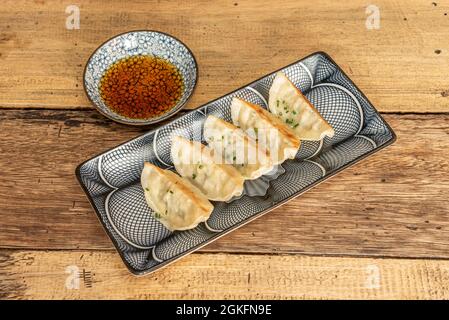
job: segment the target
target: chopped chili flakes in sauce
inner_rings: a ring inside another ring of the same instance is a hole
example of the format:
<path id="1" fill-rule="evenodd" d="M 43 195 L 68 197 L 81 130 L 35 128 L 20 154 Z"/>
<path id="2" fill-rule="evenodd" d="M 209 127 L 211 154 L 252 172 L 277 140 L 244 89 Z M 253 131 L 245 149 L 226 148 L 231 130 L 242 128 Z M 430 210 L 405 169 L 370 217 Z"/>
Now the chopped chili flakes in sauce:
<path id="1" fill-rule="evenodd" d="M 178 69 L 172 64 L 166 60 L 156 57 L 142 55 L 122 59 L 113 64 L 105 73 L 100 82 L 100 93 L 102 98 L 108 107 L 116 113 L 125 117 L 136 119 L 146 119 L 161 115 L 168 111 L 176 105 L 182 96 L 184 89 L 184 85 L 182 77 Z"/>

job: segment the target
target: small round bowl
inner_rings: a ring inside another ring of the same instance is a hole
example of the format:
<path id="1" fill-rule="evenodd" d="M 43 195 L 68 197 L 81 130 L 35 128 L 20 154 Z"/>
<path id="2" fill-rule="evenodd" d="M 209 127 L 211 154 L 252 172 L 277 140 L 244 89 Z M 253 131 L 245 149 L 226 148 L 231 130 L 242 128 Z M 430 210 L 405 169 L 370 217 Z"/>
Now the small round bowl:
<path id="1" fill-rule="evenodd" d="M 132 125 L 144 125 L 153 124 L 164 120 L 172 116 L 182 108 L 188 100 L 193 92 L 197 82 L 198 67 L 194 56 L 189 48 L 179 40 L 174 37 L 164 33 L 156 31 L 131 31 L 116 36 L 108 40 L 95 50 L 88 60 L 84 72 L 84 89 L 89 99 L 95 106 L 100 113 L 109 118 L 120 123 Z M 176 66 L 181 74 L 184 82 L 184 92 L 176 105 L 162 115 L 146 119 L 132 119 L 118 114 L 111 110 L 105 103 L 101 97 L 99 88 L 101 78 L 106 71 L 112 64 L 121 59 L 137 55 L 148 55 L 164 59 Z"/>

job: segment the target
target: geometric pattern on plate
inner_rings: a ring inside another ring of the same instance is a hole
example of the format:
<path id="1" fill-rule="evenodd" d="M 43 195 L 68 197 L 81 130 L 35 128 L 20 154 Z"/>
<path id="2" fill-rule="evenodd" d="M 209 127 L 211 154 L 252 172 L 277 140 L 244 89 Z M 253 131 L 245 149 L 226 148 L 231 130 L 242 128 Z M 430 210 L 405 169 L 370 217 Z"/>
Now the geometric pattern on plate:
<path id="1" fill-rule="evenodd" d="M 323 117 L 336 130 L 333 138 L 326 137 L 323 142 L 309 141 L 303 143 L 295 158 L 282 163 L 283 173 L 273 180 L 264 181 L 264 194 L 250 196 L 246 194 L 230 203 L 214 202 L 215 207 L 208 221 L 191 230 L 179 232 L 162 232 L 151 218 L 143 217 L 144 209 L 133 213 L 131 207 L 144 208 L 143 189 L 140 194 L 137 187 L 144 160 L 164 168 L 171 167 L 170 148 L 170 134 L 174 132 L 187 138 L 204 142 L 202 134 L 202 125 L 209 113 L 230 122 L 230 102 L 234 96 L 267 108 L 268 93 L 276 71 L 229 94 L 210 102 L 191 112 L 133 140 L 82 163 L 77 169 L 77 176 L 102 224 L 131 272 L 138 274 L 151 272 L 202 246 L 296 196 L 348 166 L 395 141 L 395 134 L 372 105 L 353 83 L 326 54 L 318 52 L 281 69 L 317 108 Z M 123 235 L 137 243 L 145 245 L 144 249 L 136 247 L 124 240 Z M 111 223 L 105 208 L 109 208 L 109 215 L 115 224 Z M 113 227 L 120 228 L 121 236 Z M 253 181 L 258 182 L 262 177 Z M 110 199 L 114 201 L 111 206 Z"/>

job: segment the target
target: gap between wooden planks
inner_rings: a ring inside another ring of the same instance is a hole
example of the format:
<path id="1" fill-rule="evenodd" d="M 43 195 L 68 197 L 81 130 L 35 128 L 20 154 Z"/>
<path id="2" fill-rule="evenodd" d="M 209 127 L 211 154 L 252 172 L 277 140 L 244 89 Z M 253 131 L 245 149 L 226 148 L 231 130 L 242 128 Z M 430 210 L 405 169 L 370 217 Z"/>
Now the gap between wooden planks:
<path id="1" fill-rule="evenodd" d="M 55 1 L 31 1 L 3 0 L 0 12 L 0 107 L 17 108 L 53 108 L 92 109 L 82 89 L 82 75 L 84 66 L 91 53 L 106 39 L 123 32 L 138 29 L 154 29 L 170 33 L 184 41 L 193 51 L 199 63 L 199 82 L 195 93 L 187 108 L 193 108 L 316 51 L 327 51 L 383 112 L 449 112 L 449 78 L 444 70 L 448 70 L 449 5 L 440 1 L 435 5 L 430 1 L 411 0 L 406 2 L 379 0 L 374 4 L 380 8 L 380 30 L 369 30 L 365 27 L 367 2 L 361 0 L 339 1 L 280 1 L 273 5 L 272 1 L 238 1 L 232 0 L 208 1 L 168 2 L 152 1 L 131 3 L 118 0 L 108 1 L 107 7 L 97 1 L 90 0 L 80 3 L 80 30 L 66 30 L 66 3 Z"/>
<path id="2" fill-rule="evenodd" d="M 134 277 L 126 270 L 117 254 L 103 251 L 32 251 L 0 250 L 0 299 L 449 299 L 449 261 L 432 260 L 324 257 L 310 257 L 294 255 L 193 254 L 159 271 L 144 277 Z M 72 281 L 79 278 L 79 285 Z"/>
<path id="3" fill-rule="evenodd" d="M 449 115 L 387 115 L 386 119 L 396 131 L 399 140 L 395 144 L 277 209 L 202 249 L 211 252 L 296 253 L 344 255 L 418 257 L 434 257 L 449 258 L 449 208 L 447 202 L 449 191 L 449 138 Z M 92 111 L 76 111 L 2 110 L 0 114 L 0 166 L 2 170 L 0 182 L 0 248 L 45 249 L 112 249 L 112 245 L 102 229 L 74 176 L 74 168 L 82 161 L 141 133 L 148 129 L 126 127 L 112 122 Z"/>

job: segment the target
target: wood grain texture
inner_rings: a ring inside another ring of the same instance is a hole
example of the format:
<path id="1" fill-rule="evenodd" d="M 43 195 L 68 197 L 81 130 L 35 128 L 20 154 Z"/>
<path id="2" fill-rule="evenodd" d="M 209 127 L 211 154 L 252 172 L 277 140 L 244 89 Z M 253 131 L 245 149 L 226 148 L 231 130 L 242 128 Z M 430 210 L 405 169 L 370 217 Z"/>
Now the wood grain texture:
<path id="1" fill-rule="evenodd" d="M 59 251 L 50 252 L 2 250 L 0 254 L 0 298 L 7 299 L 449 299 L 449 261 L 394 259 L 311 257 L 286 255 L 265 255 L 193 254 L 157 272 L 144 277 L 134 277 L 125 269 L 117 255 L 111 252 Z M 79 289 L 68 289 L 75 283 L 70 280 L 79 275 Z"/>
<path id="2" fill-rule="evenodd" d="M 80 2 L 81 26 L 80 30 L 67 30 L 65 26 L 67 1 L 36 0 L 32 1 L 4 0 L 0 9 L 0 107 L 15 108 L 55 108 L 88 109 L 92 107 L 82 91 L 82 73 L 85 62 L 98 45 L 115 34 L 136 29 L 154 29 L 167 32 L 181 39 L 193 50 L 199 63 L 200 75 L 197 89 L 187 108 L 193 108 L 315 51 L 326 51 L 340 64 L 380 110 L 387 112 L 449 112 L 449 80 L 447 76 L 449 49 L 447 40 L 449 36 L 449 4 L 440 0 L 436 6 L 430 1 L 399 1 L 379 0 L 375 3 L 380 9 L 380 30 L 369 30 L 365 27 L 367 2 L 359 0 L 343 1 L 303 1 L 293 0 L 272 2 L 268 0 L 254 2 L 233 0 L 207 1 L 137 1 L 129 2 L 118 0 L 108 1 L 108 6 L 98 1 L 88 0 Z"/>
<path id="3" fill-rule="evenodd" d="M 436 257 L 449 258 L 449 210 L 447 199 L 449 192 L 449 126 L 449 115 L 387 115 L 386 119 L 398 133 L 398 141 L 394 145 L 349 169 L 298 198 L 204 248 L 203 251 L 218 252 L 290 253 L 401 256 L 399 257 Z M 92 111 L 76 111 L 2 110 L 0 114 L 0 165 L 2 172 L 0 179 L 0 248 L 78 249 L 112 249 L 112 245 L 104 233 L 74 175 L 75 166 L 82 161 L 141 133 L 145 129 L 128 127 L 111 122 Z"/>

